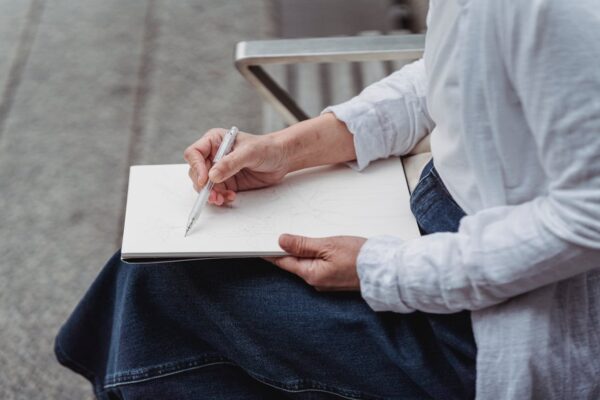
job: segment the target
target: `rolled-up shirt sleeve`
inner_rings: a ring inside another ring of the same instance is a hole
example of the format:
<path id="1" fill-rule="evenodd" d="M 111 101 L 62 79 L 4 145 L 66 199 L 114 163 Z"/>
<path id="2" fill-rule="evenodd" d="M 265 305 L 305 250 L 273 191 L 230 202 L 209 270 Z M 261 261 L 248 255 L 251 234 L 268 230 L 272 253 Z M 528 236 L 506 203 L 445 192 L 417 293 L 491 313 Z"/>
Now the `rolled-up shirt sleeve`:
<path id="1" fill-rule="evenodd" d="M 548 193 L 521 204 L 491 207 L 463 218 L 457 233 L 437 233 L 405 242 L 389 237 L 370 237 L 357 258 L 362 295 L 372 308 L 378 311 L 410 312 L 416 310 L 437 313 L 445 313 L 485 308 L 538 288 L 600 267 L 600 102 L 595 94 L 600 93 L 600 70 L 596 62 L 600 57 L 600 43 L 597 39 L 597 23 L 600 13 L 589 0 L 573 3 L 551 0 L 540 2 L 509 2 L 514 6 L 500 10 L 505 20 L 500 21 L 498 28 L 510 83 L 519 97 L 536 143 L 531 156 L 538 156 L 549 181 Z M 517 29 L 528 29 L 524 34 Z"/>
<path id="2" fill-rule="evenodd" d="M 364 169 L 371 161 L 393 155 L 402 155 L 407 153 L 425 136 L 433 129 L 434 124 L 427 110 L 426 99 L 427 82 L 423 59 L 421 59 L 403 67 L 398 71 L 364 89 L 359 95 L 344 103 L 326 108 L 323 113 L 329 112 L 334 113 L 337 118 L 345 123 L 353 135 L 357 158 L 354 166 L 358 169 Z"/>

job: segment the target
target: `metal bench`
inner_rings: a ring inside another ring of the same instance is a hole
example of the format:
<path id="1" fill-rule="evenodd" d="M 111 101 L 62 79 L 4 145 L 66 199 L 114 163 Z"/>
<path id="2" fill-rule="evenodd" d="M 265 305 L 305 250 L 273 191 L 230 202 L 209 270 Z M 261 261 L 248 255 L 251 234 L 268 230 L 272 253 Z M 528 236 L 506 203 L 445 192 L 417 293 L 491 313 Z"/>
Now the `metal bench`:
<path id="1" fill-rule="evenodd" d="M 357 94 L 362 88 L 386 76 L 403 65 L 422 56 L 424 45 L 424 35 L 416 34 L 402 34 L 382 35 L 372 32 L 367 32 L 359 36 L 322 38 L 246 41 L 238 43 L 235 50 L 235 64 L 240 73 L 251 83 L 269 105 L 265 110 L 263 118 L 263 129 L 268 132 L 316 116 L 325 106 L 342 102 Z M 415 147 L 409 155 L 401 157 L 411 192 L 418 181 L 419 173 L 431 157 L 428 136 Z"/>

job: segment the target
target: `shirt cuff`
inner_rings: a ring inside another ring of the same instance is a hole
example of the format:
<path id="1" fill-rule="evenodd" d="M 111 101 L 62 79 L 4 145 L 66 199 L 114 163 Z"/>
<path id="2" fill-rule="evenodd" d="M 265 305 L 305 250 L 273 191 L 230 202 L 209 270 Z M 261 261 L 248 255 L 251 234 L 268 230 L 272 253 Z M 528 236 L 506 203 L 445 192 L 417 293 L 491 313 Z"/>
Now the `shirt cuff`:
<path id="1" fill-rule="evenodd" d="M 355 96 L 353 99 L 335 106 L 330 106 L 324 109 L 320 114 L 329 113 L 333 113 L 337 119 L 345 123 L 348 129 L 353 135 L 354 144 L 356 153 L 356 161 L 347 164 L 355 170 L 362 170 L 368 166 L 371 161 L 381 158 L 383 155 L 378 154 L 378 148 L 381 148 L 381 143 L 377 143 L 378 139 L 374 133 L 382 129 L 379 117 L 371 105 L 361 100 Z"/>
<path id="2" fill-rule="evenodd" d="M 409 313 L 416 310 L 408 306 L 402 299 L 399 280 L 400 265 L 396 265 L 399 258 L 398 254 L 402 249 L 405 242 L 401 239 L 391 236 L 377 236 L 367 240 L 362 247 L 357 258 L 357 272 L 359 277 L 362 297 L 374 311 L 391 311 L 399 313 Z"/>

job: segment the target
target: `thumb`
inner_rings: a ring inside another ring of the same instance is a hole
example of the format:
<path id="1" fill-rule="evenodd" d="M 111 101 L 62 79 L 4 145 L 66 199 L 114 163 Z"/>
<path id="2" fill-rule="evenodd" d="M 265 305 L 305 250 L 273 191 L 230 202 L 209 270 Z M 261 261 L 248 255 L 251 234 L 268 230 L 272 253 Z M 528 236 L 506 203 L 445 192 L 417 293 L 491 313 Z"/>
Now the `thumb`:
<path id="1" fill-rule="evenodd" d="M 237 173 L 242 169 L 250 166 L 254 162 L 253 157 L 254 155 L 249 147 L 236 149 L 225 156 L 211 168 L 208 174 L 211 181 L 218 183 L 225 181 Z"/>
<path id="2" fill-rule="evenodd" d="M 324 239 L 310 238 L 302 236 L 286 234 L 282 234 L 279 238 L 279 246 L 285 251 L 290 254 L 298 257 L 311 258 L 315 258 L 319 257 L 319 254 L 322 249 Z"/>

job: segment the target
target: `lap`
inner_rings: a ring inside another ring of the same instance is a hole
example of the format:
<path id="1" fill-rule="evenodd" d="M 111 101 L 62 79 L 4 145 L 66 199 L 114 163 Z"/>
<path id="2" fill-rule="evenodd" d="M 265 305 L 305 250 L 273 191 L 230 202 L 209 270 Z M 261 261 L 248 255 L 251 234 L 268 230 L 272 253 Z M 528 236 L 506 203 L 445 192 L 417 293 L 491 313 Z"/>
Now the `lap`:
<path id="1" fill-rule="evenodd" d="M 355 399 L 408 398 L 436 398 L 445 399 L 474 397 L 476 348 L 468 312 L 447 315 L 378 313 L 371 310 L 357 292 L 318 292 L 298 278 L 260 259 L 206 260 L 172 264 L 128 265 L 121 262 L 117 253 L 108 263 L 64 326 L 56 339 L 56 354 L 62 363 L 91 380 L 99 398 L 114 398 L 113 393 L 155 393 L 163 388 L 167 393 L 175 387 L 184 387 L 187 393 L 208 393 L 210 389 L 199 382 L 218 370 L 221 377 L 234 376 L 241 392 L 261 392 L 246 381 L 263 383 L 295 398 L 311 399 L 335 396 Z M 423 233 L 455 231 L 464 213 L 452 200 L 430 162 L 412 196 L 412 209 Z M 131 398 L 144 398 L 148 396 L 131 394 Z"/>
<path id="2" fill-rule="evenodd" d="M 355 398 L 464 398 L 474 386 L 474 363 L 475 347 L 471 332 L 469 314 L 463 313 L 450 316 L 439 316 L 417 313 L 405 315 L 373 312 L 356 292 L 318 292 L 298 278 L 260 259 L 209 260 L 157 265 L 129 265 L 121 263 L 117 255 L 113 257 L 63 329 L 57 340 L 58 353 L 75 361 L 76 366 L 82 366 L 100 390 L 113 388 L 214 364 L 232 364 L 240 367 L 255 379 L 291 392 L 313 390 Z M 106 358 L 98 360 L 83 349 L 93 347 Z"/>

